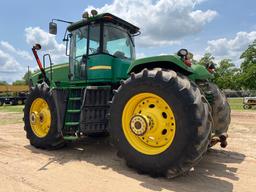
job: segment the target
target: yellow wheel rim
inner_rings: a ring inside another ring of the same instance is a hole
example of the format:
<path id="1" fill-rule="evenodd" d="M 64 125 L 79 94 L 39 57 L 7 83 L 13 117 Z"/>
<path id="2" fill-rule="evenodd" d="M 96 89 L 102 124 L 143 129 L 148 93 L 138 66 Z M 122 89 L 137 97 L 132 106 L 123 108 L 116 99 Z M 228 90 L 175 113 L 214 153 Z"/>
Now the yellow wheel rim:
<path id="1" fill-rule="evenodd" d="M 33 102 L 30 109 L 30 123 L 32 130 L 37 137 L 41 138 L 45 137 L 48 133 L 50 129 L 51 121 L 51 113 L 49 109 L 48 103 L 42 98 L 38 98 L 33 101 Z"/>
<path id="2" fill-rule="evenodd" d="M 175 135 L 176 129 L 176 124 L 174 114 L 171 108 L 164 99 L 152 93 L 141 93 L 132 97 L 127 103 L 124 108 L 122 116 L 122 128 L 126 138 L 131 145 L 138 151 L 144 154 L 150 155 L 154 155 L 159 154 L 163 152 L 170 147 L 173 141 Z"/>

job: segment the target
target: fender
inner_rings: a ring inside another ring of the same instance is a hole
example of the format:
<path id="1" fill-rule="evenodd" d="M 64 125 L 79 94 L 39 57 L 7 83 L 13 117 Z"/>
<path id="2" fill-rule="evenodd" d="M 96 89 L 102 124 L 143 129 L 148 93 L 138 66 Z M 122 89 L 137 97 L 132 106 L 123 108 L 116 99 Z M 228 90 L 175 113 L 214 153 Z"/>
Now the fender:
<path id="1" fill-rule="evenodd" d="M 191 67 L 193 71 L 193 73 L 187 77 L 189 78 L 189 79 L 193 81 L 200 80 L 209 80 L 214 78 L 214 74 L 209 72 L 206 68 L 205 66 L 198 64 L 193 64 Z"/>
<path id="2" fill-rule="evenodd" d="M 131 72 L 135 72 L 136 73 L 144 69 L 145 68 L 151 69 L 156 68 L 161 68 L 175 70 L 173 71 L 179 72 L 185 75 L 189 75 L 193 73 L 193 69 L 192 68 L 187 66 L 181 59 L 179 56 L 173 55 L 166 55 L 162 56 L 158 56 L 148 57 L 140 59 L 138 59 L 132 62 L 127 72 L 129 75 Z"/>
<path id="3" fill-rule="evenodd" d="M 129 75 L 132 71 L 133 72 L 137 73 L 141 71 L 145 68 L 150 69 L 156 68 L 160 68 L 169 69 L 182 74 L 186 76 L 188 76 L 189 79 L 193 81 L 200 80 L 204 80 L 211 79 L 215 76 L 213 74 L 209 73 L 207 69 L 203 66 L 199 64 L 194 64 L 190 67 L 185 64 L 179 56 L 175 55 L 165 55 L 163 56 L 158 56 L 148 57 L 140 59 L 134 60 L 131 64 L 127 72 Z"/>

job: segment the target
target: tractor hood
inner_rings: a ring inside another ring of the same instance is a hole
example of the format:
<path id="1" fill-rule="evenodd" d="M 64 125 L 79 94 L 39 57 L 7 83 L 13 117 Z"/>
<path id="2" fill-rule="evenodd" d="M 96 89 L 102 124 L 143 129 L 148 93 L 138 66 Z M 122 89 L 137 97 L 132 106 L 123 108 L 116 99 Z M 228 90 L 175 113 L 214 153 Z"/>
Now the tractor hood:
<path id="1" fill-rule="evenodd" d="M 152 68 L 156 67 L 161 63 L 162 68 L 165 68 L 164 66 L 166 65 L 166 69 L 167 68 L 171 68 L 170 67 L 175 70 L 176 68 L 177 67 L 183 71 L 184 71 L 189 74 L 193 73 L 193 69 L 184 64 L 184 63 L 180 58 L 179 56 L 175 55 L 164 55 L 160 56 L 157 56 L 149 57 L 138 59 L 132 62 L 128 70 L 128 74 L 134 71 L 139 71 L 143 68 Z"/>
<path id="2" fill-rule="evenodd" d="M 68 81 L 69 67 L 68 63 L 64 63 L 62 64 L 53 65 L 52 68 L 52 72 L 53 82 L 58 81 Z M 40 71 L 36 71 L 38 72 L 35 72 L 31 75 L 30 80 L 31 85 L 34 86 L 39 82 L 42 80 L 42 76 Z M 50 67 L 46 67 L 48 68 L 45 68 L 46 75 L 49 79 L 51 77 L 50 72 L 51 74 L 51 70 Z"/>

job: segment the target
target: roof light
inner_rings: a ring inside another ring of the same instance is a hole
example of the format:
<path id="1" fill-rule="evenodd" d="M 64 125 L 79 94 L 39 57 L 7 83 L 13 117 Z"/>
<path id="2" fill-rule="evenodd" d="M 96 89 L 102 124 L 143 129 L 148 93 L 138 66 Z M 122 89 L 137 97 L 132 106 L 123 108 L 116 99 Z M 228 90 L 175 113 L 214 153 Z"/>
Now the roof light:
<path id="1" fill-rule="evenodd" d="M 92 16 L 95 16 L 99 13 L 94 9 L 92 10 L 91 11 Z"/>
<path id="2" fill-rule="evenodd" d="M 87 11 L 83 13 L 82 18 L 87 19 L 89 18 L 89 13 Z"/>

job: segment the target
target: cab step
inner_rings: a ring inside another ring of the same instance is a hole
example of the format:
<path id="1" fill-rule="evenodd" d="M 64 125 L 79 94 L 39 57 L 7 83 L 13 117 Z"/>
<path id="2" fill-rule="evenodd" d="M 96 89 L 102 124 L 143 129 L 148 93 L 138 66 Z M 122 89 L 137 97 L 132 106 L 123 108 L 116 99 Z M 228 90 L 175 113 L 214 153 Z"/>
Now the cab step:
<path id="1" fill-rule="evenodd" d="M 67 110 L 67 113 L 80 113 L 82 111 L 79 109 L 71 109 Z"/>
<path id="2" fill-rule="evenodd" d="M 71 101 L 81 101 L 81 97 L 72 97 L 68 99 Z"/>
<path id="3" fill-rule="evenodd" d="M 78 126 L 79 124 L 79 122 L 65 122 L 65 126 Z"/>

